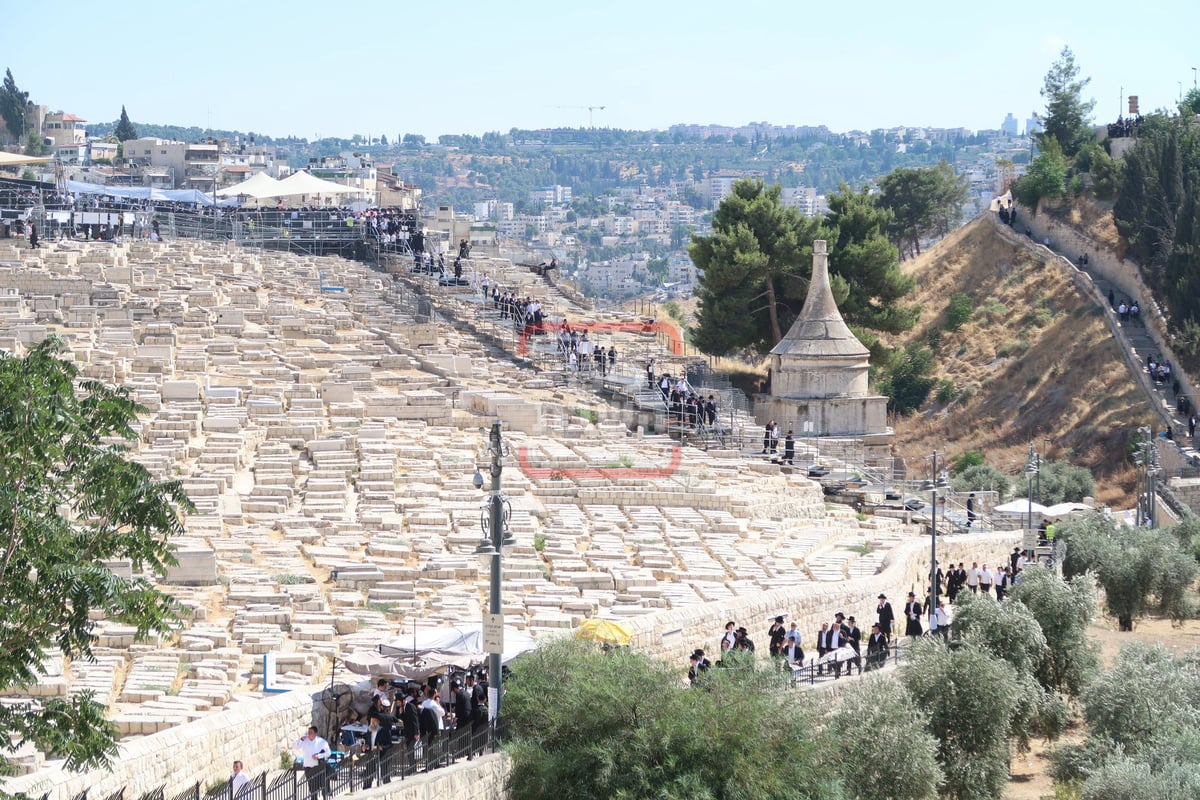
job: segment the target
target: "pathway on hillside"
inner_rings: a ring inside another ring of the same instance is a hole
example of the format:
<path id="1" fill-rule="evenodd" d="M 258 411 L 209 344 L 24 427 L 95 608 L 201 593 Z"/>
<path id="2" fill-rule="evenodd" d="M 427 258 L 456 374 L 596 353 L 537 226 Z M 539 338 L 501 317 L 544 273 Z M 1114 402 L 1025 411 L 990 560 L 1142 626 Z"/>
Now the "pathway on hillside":
<path id="1" fill-rule="evenodd" d="M 986 212 L 990 223 L 1007 236 L 1040 255 L 1058 258 L 1069 268 L 1086 275 L 1096 290 L 1095 300 L 1100 303 L 1122 350 L 1129 355 L 1129 368 L 1137 372 L 1133 376 L 1163 424 L 1170 426 L 1175 443 L 1186 461 L 1192 461 L 1200 455 L 1193 440 L 1187 436 L 1187 415 L 1178 414 L 1176 395 L 1172 381 L 1156 382 L 1150 376 L 1147 367 L 1147 358 L 1152 357 L 1157 361 L 1167 359 L 1178 376 L 1182 394 L 1187 392 L 1186 386 L 1194 384 L 1183 372 L 1173 354 L 1162 350 L 1154 340 L 1144 322 L 1148 309 L 1142 313 L 1142 320 L 1122 322 L 1114 306 L 1136 300 L 1145 309 L 1150 298 L 1132 297 L 1121 288 L 1089 267 L 1081 266 L 1056 249 L 1054 241 L 1048 246 L 1018 233 L 1002 223 L 994 212 Z M 1104 246 L 1076 230 L 1075 235 L 1097 251 L 1103 250 Z M 1111 295 L 1113 303 L 1107 301 Z"/>

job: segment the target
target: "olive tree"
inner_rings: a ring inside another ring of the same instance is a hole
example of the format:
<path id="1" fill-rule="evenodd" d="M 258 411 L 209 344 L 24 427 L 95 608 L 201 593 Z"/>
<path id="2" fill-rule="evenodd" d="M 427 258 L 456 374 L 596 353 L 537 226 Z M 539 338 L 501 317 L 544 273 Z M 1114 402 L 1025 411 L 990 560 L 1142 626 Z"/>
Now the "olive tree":
<path id="1" fill-rule="evenodd" d="M 938 756 L 944 775 L 943 796 L 951 800 L 993 800 L 1001 795 L 1008 777 L 1010 723 L 1021 702 L 1022 684 L 1015 669 L 1005 661 L 970 643 L 951 649 L 936 641 L 922 640 L 913 645 L 910 661 L 902 673 L 902 681 L 918 707 L 928 715 L 929 732 L 938 740 Z"/>
<path id="2" fill-rule="evenodd" d="M 925 800 L 936 797 L 942 775 L 937 759 L 937 740 L 928 732 L 926 716 L 918 710 L 904 686 L 893 677 L 872 674 L 845 690 L 839 697 L 827 722 L 826 733 L 832 746 L 826 770 L 840 775 L 850 796 L 858 800 Z"/>
<path id="3" fill-rule="evenodd" d="M 1095 593 L 1092 581 L 1083 575 L 1066 582 L 1054 572 L 1043 567 L 1035 566 L 1023 570 L 1019 581 L 1010 593 L 1009 601 L 1025 606 L 1037 621 L 1044 635 L 1045 645 L 1044 657 L 1035 671 L 1039 683 L 1048 690 L 1057 690 L 1071 696 L 1078 695 L 1098 667 L 1097 648 L 1087 635 L 1087 628 L 1095 614 Z"/>
<path id="4" fill-rule="evenodd" d="M 786 706 L 778 701 L 778 673 L 770 670 L 712 668 L 698 687 L 684 686 L 678 670 L 652 658 L 625 650 L 605 652 L 573 639 L 551 642 L 513 662 L 505 700 L 506 718 L 513 736 L 506 748 L 513 762 L 508 785 L 514 800 L 579 800 L 629 798 L 732 800 L 743 798 L 833 800 L 842 796 L 839 776 L 827 776 L 819 769 L 822 745 L 808 694 L 789 697 Z"/>

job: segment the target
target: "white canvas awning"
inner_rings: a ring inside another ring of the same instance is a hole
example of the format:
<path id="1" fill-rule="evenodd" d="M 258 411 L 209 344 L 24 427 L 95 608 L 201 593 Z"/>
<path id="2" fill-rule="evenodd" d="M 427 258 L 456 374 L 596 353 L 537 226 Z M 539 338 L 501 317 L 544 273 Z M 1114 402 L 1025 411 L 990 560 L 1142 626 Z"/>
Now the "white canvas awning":
<path id="1" fill-rule="evenodd" d="M 262 199 L 281 196 L 278 192 L 281 182 L 264 173 L 257 173 L 241 183 L 219 190 L 216 195 L 224 197 L 248 196 L 257 199 Z"/>
<path id="2" fill-rule="evenodd" d="M 54 159 L 47 157 L 28 156 L 0 151 L 0 167 L 7 167 L 34 164 L 41 164 L 48 163 Z"/>

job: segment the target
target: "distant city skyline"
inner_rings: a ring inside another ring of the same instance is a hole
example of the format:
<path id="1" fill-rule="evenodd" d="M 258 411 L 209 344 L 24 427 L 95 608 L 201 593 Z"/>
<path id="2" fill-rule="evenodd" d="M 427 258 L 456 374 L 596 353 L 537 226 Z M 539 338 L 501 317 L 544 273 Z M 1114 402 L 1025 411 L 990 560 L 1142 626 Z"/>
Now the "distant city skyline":
<path id="1" fill-rule="evenodd" d="M 65 0 L 50 15 L 33 3 L 8 5 L 0 38 L 1 62 L 34 101 L 97 122 L 115 121 L 123 104 L 134 121 L 255 132 L 277 137 L 350 136 L 472 134 L 521 128 L 588 127 L 664 130 L 675 124 L 740 126 L 756 120 L 779 125 L 825 125 L 836 132 L 901 126 L 998 129 L 1009 112 L 1022 122 L 1045 106 L 1038 89 L 1064 44 L 1071 47 L 1096 105 L 1095 123 L 1107 123 L 1126 111 L 1122 98 L 1136 93 L 1143 113 L 1173 106 L 1196 83 L 1200 57 L 1191 46 L 1200 6 L 1181 0 L 1144 3 L 1136 8 L 1145 25 L 1129 19 L 1130 6 L 1105 0 L 1080 6 L 1016 0 L 1002 5 L 932 1 L 913 14 L 875 0 L 854 4 L 783 4 L 753 0 L 733 6 L 702 0 L 691 2 L 578 4 L 529 0 L 503 5 L 466 0 L 451 6 L 365 1 L 343 6 L 295 0 L 177 6 L 129 0 L 104 16 L 80 0 Z"/>

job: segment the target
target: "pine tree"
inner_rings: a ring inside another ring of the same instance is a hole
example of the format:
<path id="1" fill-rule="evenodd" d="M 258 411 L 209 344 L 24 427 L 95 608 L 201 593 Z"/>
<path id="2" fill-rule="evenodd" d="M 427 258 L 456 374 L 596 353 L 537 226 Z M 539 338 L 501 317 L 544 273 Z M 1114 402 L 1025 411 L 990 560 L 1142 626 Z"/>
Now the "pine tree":
<path id="1" fill-rule="evenodd" d="M 130 119 L 124 106 L 122 107 L 120 118 L 115 130 L 115 134 L 119 141 L 123 142 L 129 140 L 138 138 L 138 134 L 136 129 Z"/>

